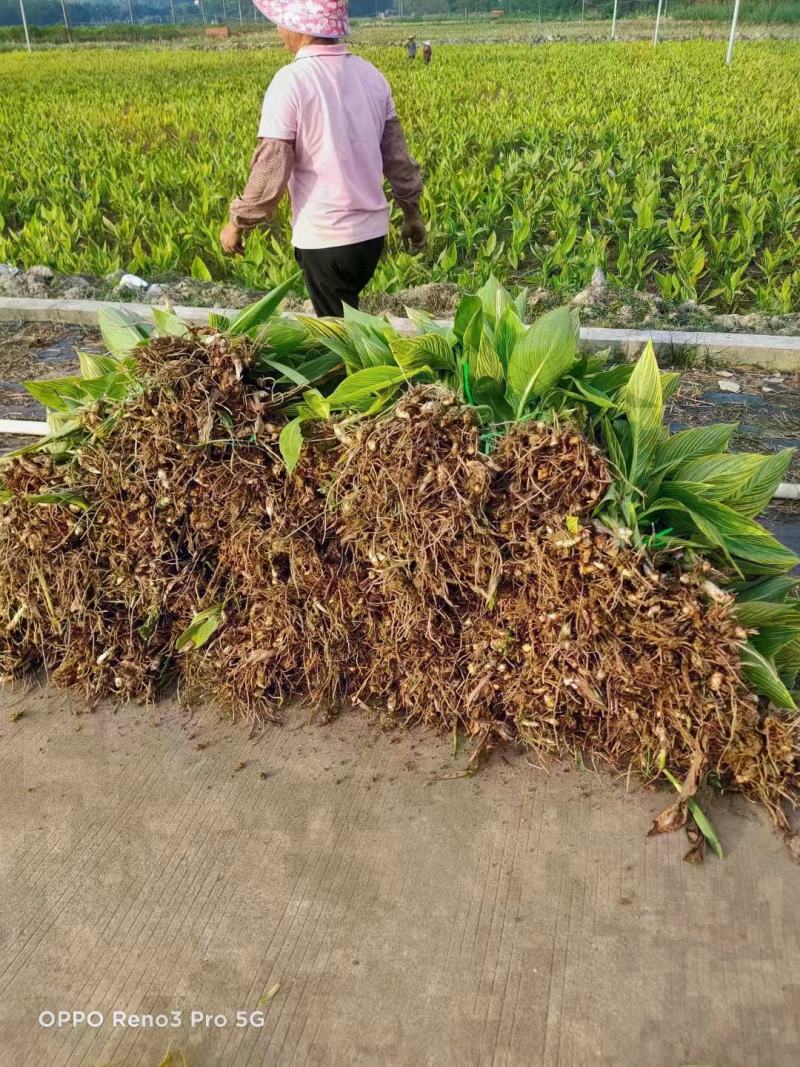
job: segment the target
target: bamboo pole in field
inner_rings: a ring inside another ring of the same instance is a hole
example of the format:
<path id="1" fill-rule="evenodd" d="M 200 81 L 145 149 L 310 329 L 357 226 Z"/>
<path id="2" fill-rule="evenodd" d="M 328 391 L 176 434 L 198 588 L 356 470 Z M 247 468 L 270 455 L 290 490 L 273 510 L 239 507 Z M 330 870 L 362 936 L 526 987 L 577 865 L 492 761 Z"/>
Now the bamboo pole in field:
<path id="1" fill-rule="evenodd" d="M 24 0 L 20 0 L 20 8 L 27 50 L 30 54 L 32 50 L 24 5 Z"/>
<path id="2" fill-rule="evenodd" d="M 238 0 L 238 8 L 239 18 L 240 24 L 243 24 L 243 16 L 242 11 L 241 0 Z"/>
<path id="3" fill-rule="evenodd" d="M 658 0 L 658 4 L 656 20 L 654 33 L 653 44 L 654 48 L 657 45 L 661 19 L 662 15 L 662 8 L 663 0 Z"/>
<path id="4" fill-rule="evenodd" d="M 174 0 L 170 0 L 171 13 L 173 25 L 176 25 L 176 17 L 174 5 Z"/>
<path id="5" fill-rule="evenodd" d="M 226 0 L 222 0 L 223 17 L 223 21 L 226 26 L 227 24 L 227 15 Z"/>
<path id="6" fill-rule="evenodd" d="M 132 0 L 128 0 L 129 16 L 129 20 L 132 26 L 134 22 L 132 7 Z"/>
<path id="7" fill-rule="evenodd" d="M 618 0 L 614 0 L 613 14 L 612 18 L 611 37 L 612 41 L 616 39 L 616 28 L 618 8 Z"/>
<path id="8" fill-rule="evenodd" d="M 729 40 L 726 58 L 726 65 L 730 66 L 732 62 L 740 7 L 740 0 L 735 0 L 735 4 L 734 9 Z"/>

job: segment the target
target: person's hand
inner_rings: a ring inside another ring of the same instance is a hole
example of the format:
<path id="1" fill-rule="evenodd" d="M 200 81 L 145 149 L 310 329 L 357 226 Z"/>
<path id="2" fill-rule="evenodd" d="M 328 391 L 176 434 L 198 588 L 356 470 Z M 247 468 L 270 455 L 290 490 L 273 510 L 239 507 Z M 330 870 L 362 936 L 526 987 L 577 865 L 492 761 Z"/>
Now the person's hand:
<path id="1" fill-rule="evenodd" d="M 228 222 L 223 228 L 220 234 L 220 244 L 225 255 L 231 256 L 242 255 L 244 250 L 242 240 L 242 231 L 236 226 L 232 222 Z"/>
<path id="2" fill-rule="evenodd" d="M 413 255 L 417 255 L 424 250 L 427 244 L 427 234 L 424 221 L 420 214 L 407 214 L 404 218 L 401 230 L 401 239 L 403 247 Z"/>

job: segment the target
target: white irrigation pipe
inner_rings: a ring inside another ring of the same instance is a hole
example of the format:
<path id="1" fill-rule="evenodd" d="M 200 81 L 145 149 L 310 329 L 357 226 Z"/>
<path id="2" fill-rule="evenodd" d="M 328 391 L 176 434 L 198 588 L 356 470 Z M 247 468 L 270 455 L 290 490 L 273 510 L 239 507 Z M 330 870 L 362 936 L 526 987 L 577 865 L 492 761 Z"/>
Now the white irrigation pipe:
<path id="1" fill-rule="evenodd" d="M 726 59 L 726 65 L 730 66 L 732 61 L 736 34 L 740 7 L 740 0 L 735 0 L 734 12 L 733 15 L 729 40 Z"/>
<path id="2" fill-rule="evenodd" d="M 20 0 L 20 7 L 27 48 L 29 53 L 32 51 L 30 38 L 28 28 L 24 5 L 24 0 Z"/>
<path id="3" fill-rule="evenodd" d="M 0 434 L 10 434 L 16 436 L 46 436 L 50 431 L 47 423 L 37 421 L 6 419 L 0 419 Z"/>
<path id="4" fill-rule="evenodd" d="M 616 39 L 616 30 L 618 7 L 618 0 L 614 0 L 614 4 L 612 20 L 611 35 L 611 39 L 612 41 Z"/>
<path id="5" fill-rule="evenodd" d="M 654 33 L 653 42 L 654 48 L 657 44 L 662 13 L 662 8 L 663 0 L 658 0 L 657 14 Z"/>
<path id="6" fill-rule="evenodd" d="M 61 5 L 64 23 L 67 37 L 68 43 L 72 44 L 71 32 L 68 17 L 65 0 L 61 0 Z"/>

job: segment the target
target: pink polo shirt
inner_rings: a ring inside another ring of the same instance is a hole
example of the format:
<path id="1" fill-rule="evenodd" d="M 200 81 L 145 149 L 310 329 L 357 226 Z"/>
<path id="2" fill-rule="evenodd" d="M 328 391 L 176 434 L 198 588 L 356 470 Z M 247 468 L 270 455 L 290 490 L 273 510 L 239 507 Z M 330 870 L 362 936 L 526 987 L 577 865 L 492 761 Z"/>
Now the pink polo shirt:
<path id="1" fill-rule="evenodd" d="M 277 71 L 265 94 L 258 137 L 295 141 L 295 162 L 289 182 L 293 221 L 292 245 L 301 249 L 315 249 L 352 244 L 388 234 L 389 209 L 383 188 L 383 171 L 380 145 L 386 121 L 396 115 L 389 85 L 379 71 L 365 60 L 350 53 L 345 45 L 303 46 L 291 63 Z"/>

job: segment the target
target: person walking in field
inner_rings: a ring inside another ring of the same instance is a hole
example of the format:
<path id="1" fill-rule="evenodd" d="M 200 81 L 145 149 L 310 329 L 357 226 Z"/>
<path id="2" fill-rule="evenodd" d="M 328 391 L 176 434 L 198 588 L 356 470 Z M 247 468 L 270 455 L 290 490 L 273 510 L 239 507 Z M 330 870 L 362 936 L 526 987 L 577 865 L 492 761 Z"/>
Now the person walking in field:
<path id="1" fill-rule="evenodd" d="M 417 51 L 417 45 L 414 37 L 410 36 L 406 43 L 407 58 L 413 61 L 416 57 Z"/>
<path id="2" fill-rule="evenodd" d="M 424 65 L 430 64 L 432 56 L 432 46 L 430 41 L 425 41 L 423 45 L 423 61 Z"/>
<path id="3" fill-rule="evenodd" d="M 287 188 L 292 207 L 292 242 L 316 314 L 341 317 L 344 303 L 357 308 L 360 294 L 374 274 L 388 233 L 390 213 L 383 186 L 384 176 L 403 215 L 401 241 L 414 255 L 425 248 L 427 237 L 419 206 L 422 187 L 420 168 L 409 152 L 387 81 L 373 65 L 351 53 L 342 40 L 349 31 L 347 0 L 254 0 L 259 10 L 276 25 L 285 47 L 294 54 L 294 60 L 276 73 L 265 93 L 258 135 L 259 139 L 244 192 L 231 203 L 228 222 L 219 236 L 225 255 L 242 254 L 244 235 L 273 216 Z"/>

